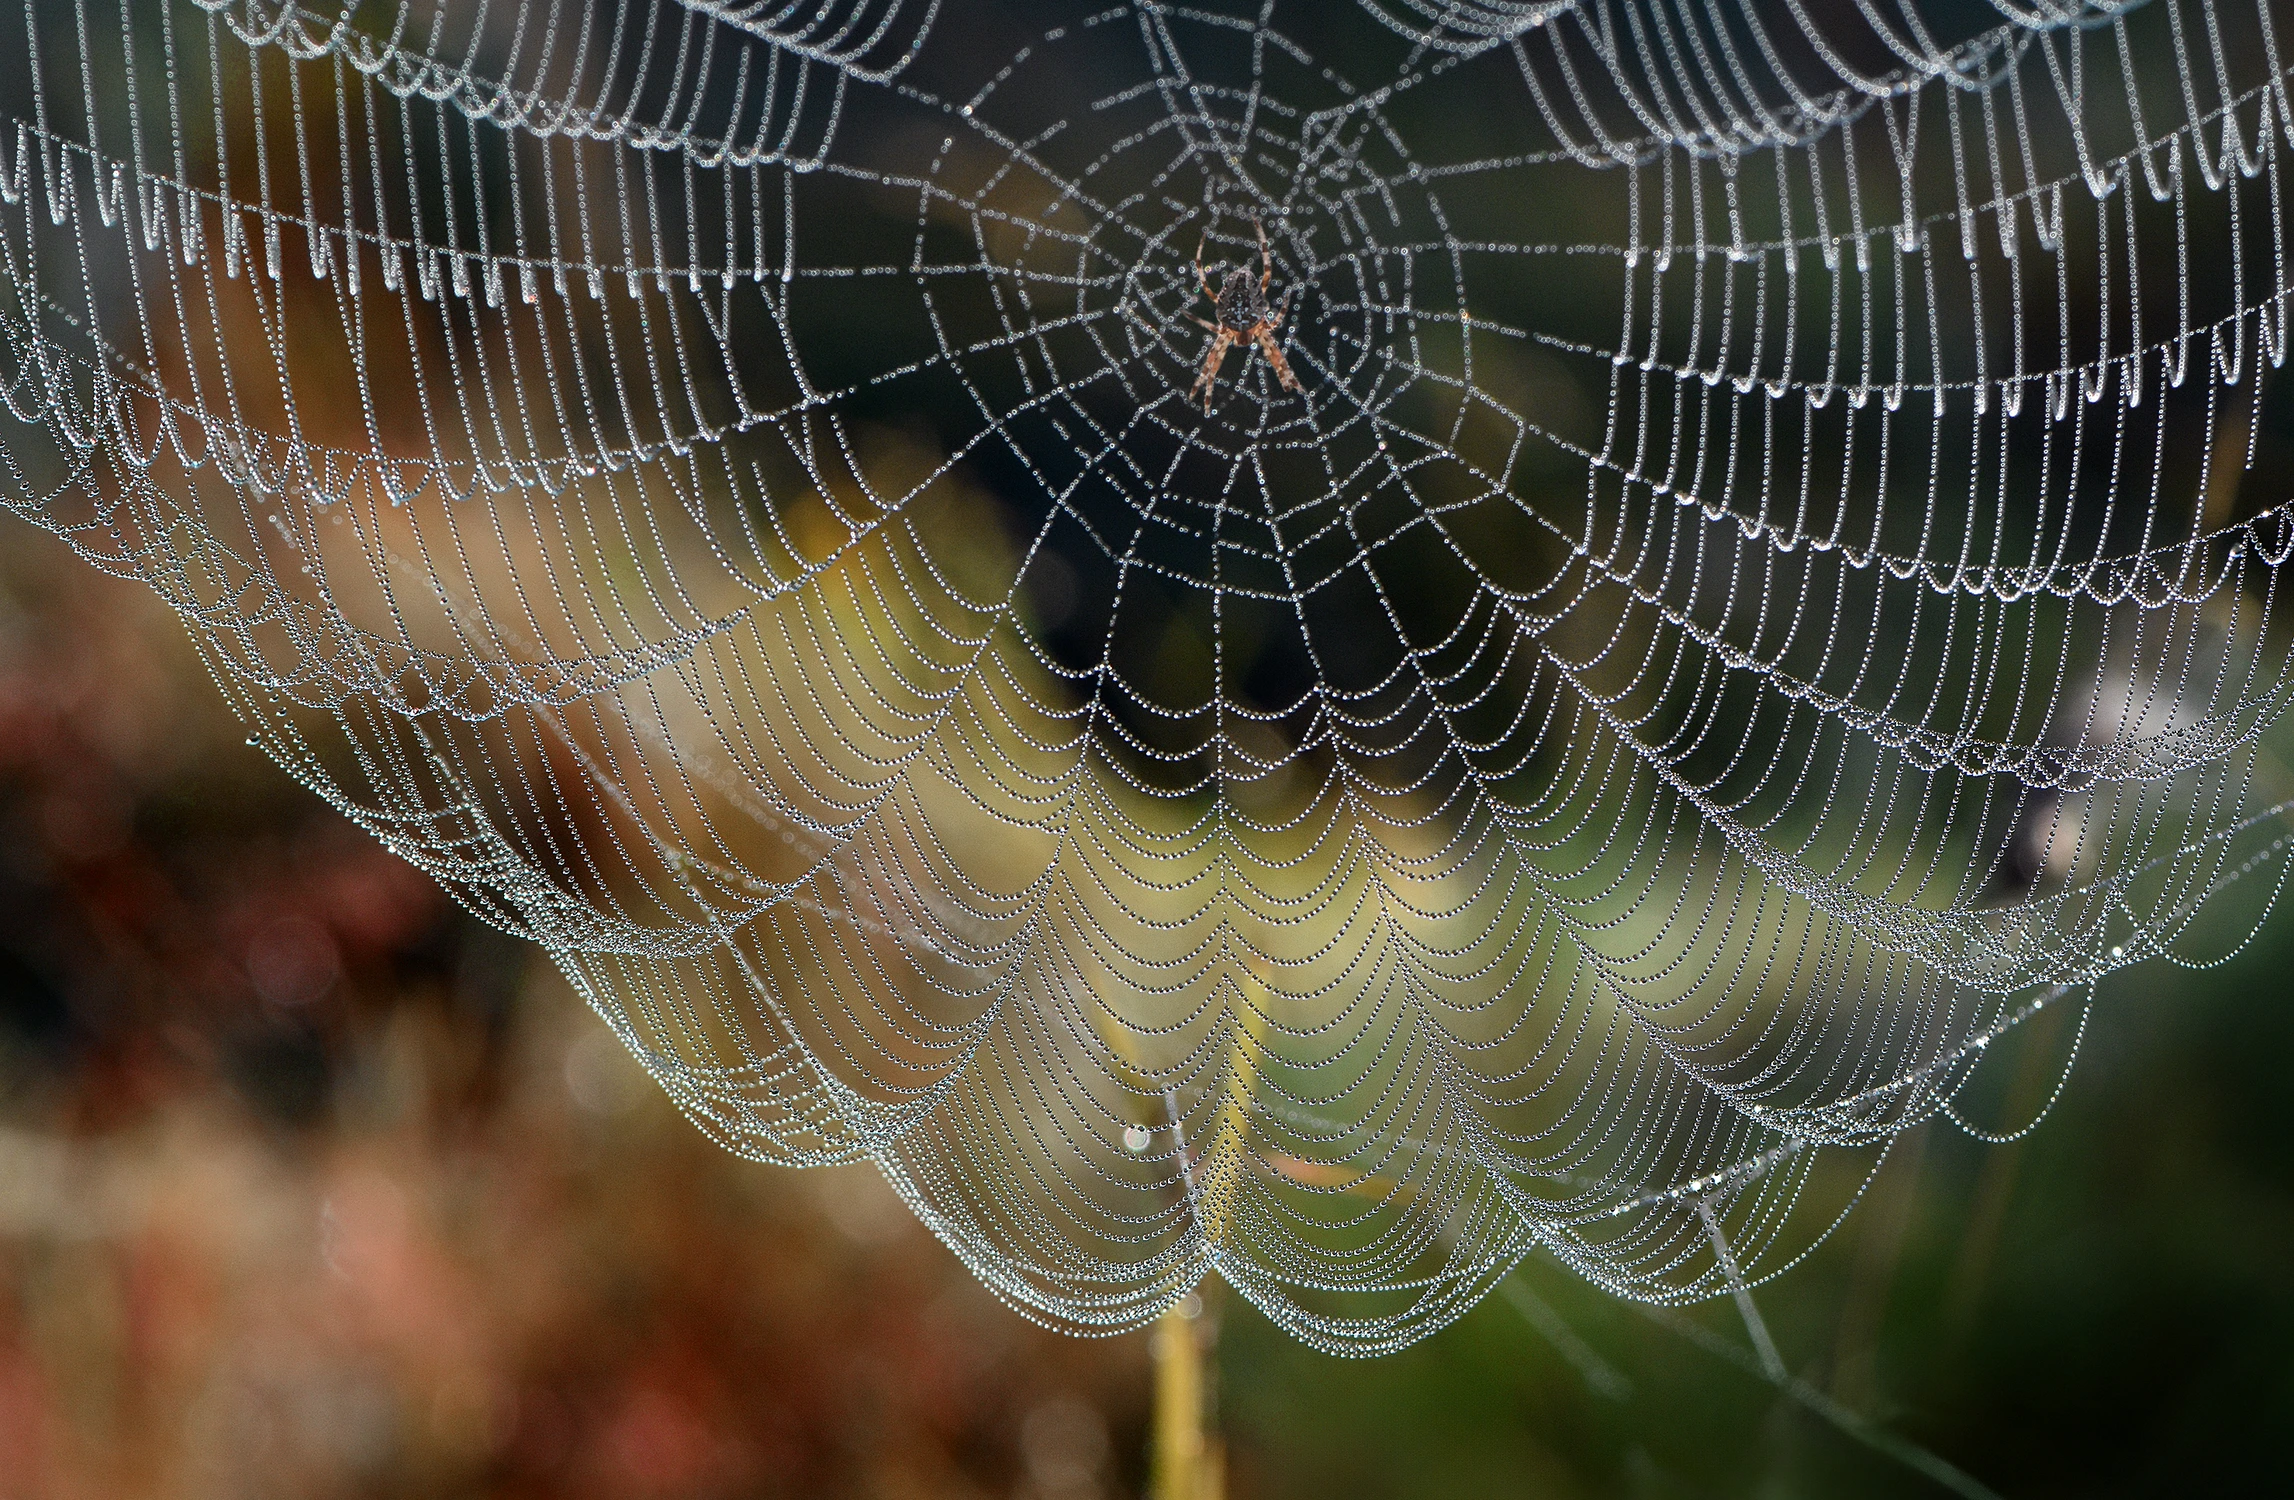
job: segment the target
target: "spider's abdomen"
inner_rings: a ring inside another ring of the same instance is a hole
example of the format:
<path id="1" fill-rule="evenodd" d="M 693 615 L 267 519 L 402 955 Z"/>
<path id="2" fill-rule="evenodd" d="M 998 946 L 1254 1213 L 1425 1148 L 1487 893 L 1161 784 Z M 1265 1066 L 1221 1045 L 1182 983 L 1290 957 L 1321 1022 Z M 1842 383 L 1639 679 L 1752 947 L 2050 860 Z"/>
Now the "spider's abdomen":
<path id="1" fill-rule="evenodd" d="M 1217 319 L 1222 325 L 1241 333 L 1250 333 L 1266 316 L 1266 310 L 1258 291 L 1255 278 L 1246 270 L 1237 270 L 1228 276 L 1216 300 Z"/>

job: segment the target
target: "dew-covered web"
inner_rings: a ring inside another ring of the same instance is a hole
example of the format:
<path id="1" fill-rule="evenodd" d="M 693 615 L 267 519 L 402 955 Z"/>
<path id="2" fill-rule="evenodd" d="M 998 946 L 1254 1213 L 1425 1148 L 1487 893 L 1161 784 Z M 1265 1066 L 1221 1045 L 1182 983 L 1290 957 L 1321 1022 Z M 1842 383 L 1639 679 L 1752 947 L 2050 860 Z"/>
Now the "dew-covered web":
<path id="1" fill-rule="evenodd" d="M 487 919 L 540 943 L 696 1123 L 736 1151 L 779 1163 L 869 1159 L 997 1293 L 1066 1327 L 1134 1326 L 1214 1270 L 1303 1339 L 1374 1352 L 1440 1327 L 1537 1249 L 1624 1295 L 1673 1302 L 1740 1291 L 1787 1268 L 1847 1213 L 1899 1130 L 1943 1112 L 1982 1133 L 2019 1129 L 1968 1104 L 1983 1062 L 2138 958 L 2214 961 L 2268 910 L 2283 880 L 2294 783 L 2265 743 L 2293 686 L 2278 582 L 2294 538 L 2267 377 L 2287 352 L 2289 91 L 2274 0 L 1274 0 L 1092 6 L 961 0 L 370 0 L 37 0 L 0 26 L 0 309 L 7 504 L 178 610 L 263 750 Z M 1235 336 L 1205 400 L 1194 387 L 1221 320 Z"/>

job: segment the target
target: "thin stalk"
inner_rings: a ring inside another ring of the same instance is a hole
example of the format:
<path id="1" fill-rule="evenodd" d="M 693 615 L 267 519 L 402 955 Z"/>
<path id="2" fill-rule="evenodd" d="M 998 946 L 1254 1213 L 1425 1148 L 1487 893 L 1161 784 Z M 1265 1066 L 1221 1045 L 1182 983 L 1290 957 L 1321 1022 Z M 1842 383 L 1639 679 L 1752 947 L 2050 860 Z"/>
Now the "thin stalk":
<path id="1" fill-rule="evenodd" d="M 1209 1391 L 1207 1334 L 1211 1319 L 1202 1315 L 1200 1302 L 1193 1296 L 1161 1313 L 1149 1336 L 1154 1368 L 1153 1459 L 1151 1494 L 1158 1500 L 1224 1500 L 1223 1448 L 1206 1434 Z"/>

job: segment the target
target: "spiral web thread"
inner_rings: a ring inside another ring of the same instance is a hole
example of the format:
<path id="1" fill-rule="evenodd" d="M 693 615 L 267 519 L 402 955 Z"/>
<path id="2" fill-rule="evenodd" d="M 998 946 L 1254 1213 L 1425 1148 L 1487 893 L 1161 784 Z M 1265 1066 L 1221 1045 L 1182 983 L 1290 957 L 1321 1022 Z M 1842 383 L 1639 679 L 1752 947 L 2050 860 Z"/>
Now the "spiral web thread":
<path id="1" fill-rule="evenodd" d="M 2276 899 L 2294 784 L 2265 744 L 2290 692 L 2280 582 L 2294 522 L 2272 497 L 2263 376 L 2286 356 L 2288 86 L 2275 3 L 1893 0 L 1319 0 L 1058 6 L 959 0 L 241 3 L 34 0 L 0 27 L 0 306 L 7 504 L 178 610 L 263 750 L 490 921 L 540 942 L 693 1120 L 735 1151 L 781 1163 L 869 1159 L 998 1294 L 1065 1327 L 1133 1327 L 1214 1270 L 1303 1339 L 1364 1353 L 1440 1327 L 1540 1247 L 1617 1293 L 1670 1302 L 1738 1293 L 1790 1266 L 1846 1214 L 1900 1130 L 1942 1112 L 1983 1132 L 1962 1095 L 2112 968 L 2155 955 L 2214 962 Z M 1212 284 L 1262 263 L 1296 394 L 1245 344 L 1196 398 Z"/>

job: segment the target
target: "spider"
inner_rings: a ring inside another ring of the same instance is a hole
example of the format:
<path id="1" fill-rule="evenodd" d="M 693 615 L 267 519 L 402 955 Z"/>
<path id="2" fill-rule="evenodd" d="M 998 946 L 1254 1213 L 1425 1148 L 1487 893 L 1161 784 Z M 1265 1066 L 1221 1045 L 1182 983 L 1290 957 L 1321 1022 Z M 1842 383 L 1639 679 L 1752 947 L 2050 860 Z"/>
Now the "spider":
<path id="1" fill-rule="evenodd" d="M 1245 263 L 1227 275 L 1221 288 L 1214 294 L 1201 258 L 1204 240 L 1199 239 L 1195 263 L 1202 292 L 1214 304 L 1215 322 L 1190 314 L 1190 318 L 1215 336 L 1190 393 L 1201 391 L 1206 415 L 1211 410 L 1215 380 L 1229 348 L 1238 344 L 1257 344 L 1284 389 L 1295 393 L 1302 389 L 1273 336 L 1281 326 L 1291 298 L 1287 289 L 1281 308 L 1270 307 L 1265 296 L 1272 277 L 1271 254 L 1262 224 L 1254 222 L 1261 250 L 1262 270 L 1254 282 Z"/>

